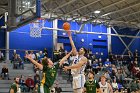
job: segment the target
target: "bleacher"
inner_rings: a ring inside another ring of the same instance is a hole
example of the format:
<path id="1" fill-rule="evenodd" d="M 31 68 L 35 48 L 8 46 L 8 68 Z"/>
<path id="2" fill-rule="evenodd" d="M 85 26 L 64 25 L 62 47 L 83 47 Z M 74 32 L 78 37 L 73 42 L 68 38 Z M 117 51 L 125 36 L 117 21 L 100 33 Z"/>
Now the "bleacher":
<path id="1" fill-rule="evenodd" d="M 0 63 L 0 73 L 1 71 L 1 67 L 2 69 L 3 65 L 6 65 L 7 66 L 9 70 L 9 74 L 10 80 L 0 80 L 0 93 L 8 93 L 10 88 L 10 85 L 14 82 L 13 78 L 18 76 L 19 77 L 22 75 L 24 75 L 25 78 L 29 76 L 27 75 L 32 75 L 32 77 L 35 75 L 33 69 L 33 65 L 31 64 L 24 64 L 24 69 L 13 69 L 13 65 L 8 61 L 5 63 Z M 66 78 L 62 77 L 67 75 L 62 74 L 64 75 L 57 75 L 56 80 L 59 81 L 59 85 L 62 89 L 63 92 L 61 93 L 73 93 L 72 87 L 71 83 L 66 80 Z M 59 70 L 58 71 L 59 73 Z"/>

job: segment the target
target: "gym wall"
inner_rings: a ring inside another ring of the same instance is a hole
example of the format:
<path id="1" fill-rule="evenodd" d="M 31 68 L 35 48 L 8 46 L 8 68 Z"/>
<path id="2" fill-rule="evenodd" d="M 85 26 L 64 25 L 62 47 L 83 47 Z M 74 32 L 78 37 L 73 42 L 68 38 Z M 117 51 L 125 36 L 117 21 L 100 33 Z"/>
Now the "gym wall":
<path id="1" fill-rule="evenodd" d="M 0 47 L 1 49 L 5 49 L 5 33 L 4 29 L 0 29 Z M 3 26 L 4 26 L 4 18 L 3 16 L 0 20 L 0 27 Z"/>
<path id="2" fill-rule="evenodd" d="M 74 42 L 78 50 L 79 49 L 82 47 L 86 47 L 84 48 L 92 50 L 92 53 L 97 55 L 97 57 L 103 56 L 102 57 L 102 58 L 106 58 L 108 55 L 107 39 L 107 36 L 105 35 L 89 34 L 74 34 L 74 33 L 72 34 Z M 95 32 L 100 32 L 107 33 L 107 27 L 101 24 L 101 25 L 86 24 L 83 29 L 82 31 Z M 64 32 L 60 31 L 58 31 L 58 42 L 60 43 L 64 43 L 64 47 L 66 51 L 67 50 L 71 49 L 71 47 L 69 43 L 69 40 L 67 35 L 63 35 Z M 69 22 L 71 26 L 71 30 L 79 30 L 79 29 L 81 25 L 82 24 L 79 24 L 75 22 Z M 58 28 L 62 29 L 62 26 L 64 22 L 60 20 L 58 22 Z M 85 41 L 83 42 L 82 43 L 82 38 Z M 103 55 L 100 54 L 103 53 Z M 63 40 L 61 39 L 64 38 Z M 64 41 L 65 40 L 67 41 Z M 96 54 L 97 53 L 99 54 Z"/>
<path id="3" fill-rule="evenodd" d="M 119 38 L 120 37 L 114 36 L 112 36 L 111 39 L 112 48 L 112 52 L 113 54 L 122 55 L 122 54 L 126 47 L 124 45 Z M 124 35 L 128 35 L 135 36 L 137 34 L 138 30 L 134 30 L 129 28 L 119 29 L 118 27 L 114 27 L 116 30 L 118 34 Z M 138 49 L 140 52 L 140 46 L 139 48 L 140 44 L 138 43 L 140 40 L 140 39 L 135 39 L 133 43 L 131 45 L 129 49 L 133 52 L 136 50 L 134 49 Z M 126 45 L 130 45 L 129 44 L 133 38 L 123 37 L 121 37 L 122 39 L 126 44 Z M 114 34 L 115 34 L 113 30 L 114 29 L 111 29 L 111 33 Z M 127 54 L 127 51 L 124 53 Z"/>
<path id="4" fill-rule="evenodd" d="M 10 49 L 23 49 L 27 50 L 25 49 L 30 50 L 39 50 L 43 51 L 45 47 L 46 49 L 47 47 L 48 52 L 48 56 L 51 57 L 52 57 L 53 48 L 52 50 L 53 44 L 53 32 L 49 30 L 44 30 L 43 28 L 42 33 L 42 37 L 40 38 L 36 38 L 30 37 L 30 28 L 29 26 L 31 25 L 27 24 L 29 25 L 26 25 L 15 30 L 11 32 L 10 33 Z M 50 27 L 52 27 L 52 22 L 50 22 L 46 21 L 45 24 L 45 26 Z M 23 57 L 25 53 L 24 52 L 20 52 L 20 55 Z M 10 51 L 10 57 L 13 52 L 11 53 Z M 18 54 L 18 51 L 17 52 Z"/>

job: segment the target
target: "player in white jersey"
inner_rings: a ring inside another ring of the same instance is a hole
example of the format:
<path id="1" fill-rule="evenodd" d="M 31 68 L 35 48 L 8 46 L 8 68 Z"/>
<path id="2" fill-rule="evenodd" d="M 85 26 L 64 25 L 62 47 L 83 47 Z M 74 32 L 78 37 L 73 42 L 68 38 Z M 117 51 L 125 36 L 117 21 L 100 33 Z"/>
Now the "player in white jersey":
<path id="1" fill-rule="evenodd" d="M 86 66 L 87 60 L 88 59 L 84 56 L 86 53 L 87 52 L 85 48 L 80 48 L 78 53 L 76 49 L 76 48 L 72 39 L 72 37 L 70 31 L 68 31 L 68 35 L 70 40 L 70 45 L 71 43 L 73 53 L 75 56 L 74 60 L 71 66 L 64 66 L 64 70 L 66 70 L 71 69 L 71 73 L 73 77 L 73 85 L 74 93 L 82 93 L 84 86 L 85 82 L 85 78 L 84 71 Z"/>
<path id="2" fill-rule="evenodd" d="M 106 83 L 106 77 L 105 76 L 101 76 L 101 82 L 99 82 L 100 88 L 101 93 L 113 93 L 113 90 L 111 86 L 107 81 Z"/>

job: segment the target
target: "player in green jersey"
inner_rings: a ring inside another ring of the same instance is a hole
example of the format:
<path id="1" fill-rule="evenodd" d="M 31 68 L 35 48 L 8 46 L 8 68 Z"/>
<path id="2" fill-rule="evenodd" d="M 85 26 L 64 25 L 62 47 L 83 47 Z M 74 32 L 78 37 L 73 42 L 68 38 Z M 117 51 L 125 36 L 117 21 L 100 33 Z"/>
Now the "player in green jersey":
<path id="1" fill-rule="evenodd" d="M 17 93 L 17 92 L 19 88 L 19 78 L 18 77 L 13 79 L 16 81 L 11 85 L 9 92 L 10 93 Z"/>
<path id="2" fill-rule="evenodd" d="M 71 50 L 71 52 L 66 55 L 66 56 L 62 58 L 60 62 L 54 65 L 54 64 L 50 59 L 46 57 L 42 59 L 42 64 L 41 64 L 34 60 L 32 58 L 30 55 L 27 55 L 26 58 L 27 58 L 41 70 L 43 71 L 43 77 L 41 81 L 40 88 L 40 93 L 50 93 L 50 89 L 54 82 L 56 78 L 57 73 L 57 69 L 65 62 L 72 52 Z"/>
<path id="3" fill-rule="evenodd" d="M 88 75 L 88 79 L 85 84 L 84 86 L 84 90 L 83 88 L 84 92 L 89 93 L 100 93 L 100 87 L 97 81 L 95 80 L 94 79 L 94 72 L 92 71 L 90 71 Z"/>

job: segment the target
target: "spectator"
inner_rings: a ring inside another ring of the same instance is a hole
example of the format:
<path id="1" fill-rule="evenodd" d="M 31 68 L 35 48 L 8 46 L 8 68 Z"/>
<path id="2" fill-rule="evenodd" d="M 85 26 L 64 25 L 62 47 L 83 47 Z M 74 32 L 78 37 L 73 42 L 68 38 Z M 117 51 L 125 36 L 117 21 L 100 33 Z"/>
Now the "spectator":
<path id="1" fill-rule="evenodd" d="M 15 49 L 12 56 L 11 64 L 14 60 L 15 62 L 16 57 L 17 59 L 17 54 Z"/>
<path id="2" fill-rule="evenodd" d="M 14 69 L 18 69 L 20 66 L 23 70 L 24 68 L 24 63 L 20 57 L 20 55 L 16 54 L 13 61 L 13 67 Z"/>
<path id="3" fill-rule="evenodd" d="M 63 46 L 60 46 L 59 53 L 59 59 L 62 59 L 65 55 L 65 50 L 61 47 Z"/>
<path id="4" fill-rule="evenodd" d="M 109 71 L 106 71 L 104 74 L 104 75 L 107 79 L 111 80 L 111 78 L 109 74 Z"/>
<path id="5" fill-rule="evenodd" d="M 34 80 L 35 86 L 38 82 L 39 85 L 40 81 L 39 71 L 37 69 L 35 76 L 34 75 Z"/>
<path id="6" fill-rule="evenodd" d="M 59 51 L 60 52 L 65 52 L 63 48 L 62 47 L 61 45 Z"/>
<path id="7" fill-rule="evenodd" d="M 118 91 L 118 85 L 116 81 L 116 79 L 114 79 L 112 83 L 112 87 L 115 93 L 116 92 Z"/>
<path id="8" fill-rule="evenodd" d="M 24 62 L 29 63 L 29 60 L 28 59 L 24 57 Z M 25 56 L 29 54 L 28 51 L 25 51 Z"/>
<path id="9" fill-rule="evenodd" d="M 132 93 L 133 92 L 137 92 L 138 90 L 138 85 L 135 79 L 134 78 L 133 83 L 132 81 L 130 88 Z"/>
<path id="10" fill-rule="evenodd" d="M 139 92 L 137 93 L 140 93 L 140 79 L 138 79 L 137 82 L 138 86 L 138 90 Z"/>
<path id="11" fill-rule="evenodd" d="M 95 59 L 95 60 L 92 65 L 92 68 L 96 75 L 98 72 L 98 67 L 99 69 L 98 60 L 99 59 Z"/>
<path id="12" fill-rule="evenodd" d="M 134 53 L 134 58 L 138 58 L 138 50 L 136 49 Z"/>
<path id="13" fill-rule="evenodd" d="M 34 72 L 37 73 L 35 72 L 39 70 L 39 69 L 35 64 L 34 67 Z"/>
<path id="14" fill-rule="evenodd" d="M 4 79 L 8 78 L 9 81 L 9 73 L 7 66 L 6 68 L 6 66 L 5 64 L 2 69 L 1 76 L 3 79 Z"/>
<path id="15" fill-rule="evenodd" d="M 112 64 L 111 63 L 108 58 L 104 63 L 104 66 L 107 67 Z"/>
<path id="16" fill-rule="evenodd" d="M 59 87 L 59 83 L 57 81 L 55 88 L 55 93 L 61 93 L 62 91 L 61 87 Z"/>
<path id="17" fill-rule="evenodd" d="M 43 55 L 42 51 L 40 51 L 37 58 L 38 58 L 38 62 L 41 63 L 41 62 L 44 57 L 44 53 Z"/>
<path id="18" fill-rule="evenodd" d="M 2 52 L 0 50 L 0 61 L 3 61 L 4 60 L 4 56 Z"/>
<path id="19" fill-rule="evenodd" d="M 28 88 L 28 92 L 30 92 L 31 88 L 33 91 L 34 86 L 34 82 L 31 75 L 29 75 L 29 76 L 26 80 L 26 84 Z"/>
<path id="20" fill-rule="evenodd" d="M 43 54 L 44 52 L 44 57 L 48 57 L 48 52 L 46 48 L 44 48 Z"/>
<path id="21" fill-rule="evenodd" d="M 35 59 L 36 58 L 34 53 L 33 52 L 32 50 L 29 55 L 31 55 L 32 59 Z"/>
<path id="22" fill-rule="evenodd" d="M 20 79 L 19 80 L 20 87 L 22 92 L 26 92 L 27 91 L 27 87 L 26 87 L 24 75 L 21 75 Z"/>
<path id="23" fill-rule="evenodd" d="M 17 77 L 13 79 L 16 81 L 11 85 L 9 92 L 10 93 L 16 93 L 20 90 L 19 87 L 19 78 Z"/>

